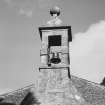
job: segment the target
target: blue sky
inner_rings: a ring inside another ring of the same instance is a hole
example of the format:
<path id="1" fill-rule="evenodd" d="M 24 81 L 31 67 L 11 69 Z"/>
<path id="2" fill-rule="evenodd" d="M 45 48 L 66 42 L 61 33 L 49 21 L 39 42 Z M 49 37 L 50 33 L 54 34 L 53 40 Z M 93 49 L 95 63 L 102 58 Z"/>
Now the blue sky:
<path id="1" fill-rule="evenodd" d="M 105 75 L 105 63 L 104 65 L 105 59 L 105 14 L 105 0 L 0 0 L 0 84 L 1 92 L 4 88 L 5 90 L 12 89 L 16 89 L 27 85 L 35 82 L 36 79 L 38 74 L 38 68 L 40 65 L 40 47 L 41 43 L 38 31 L 38 27 L 43 26 L 41 25 L 46 25 L 46 22 L 50 19 L 49 10 L 51 8 L 56 5 L 60 7 L 62 12 L 60 17 L 62 20 L 64 25 L 71 25 L 72 27 L 73 42 L 72 42 L 70 47 L 71 65 L 71 73 L 82 78 L 84 78 L 94 82 L 101 82 L 102 79 Z"/>

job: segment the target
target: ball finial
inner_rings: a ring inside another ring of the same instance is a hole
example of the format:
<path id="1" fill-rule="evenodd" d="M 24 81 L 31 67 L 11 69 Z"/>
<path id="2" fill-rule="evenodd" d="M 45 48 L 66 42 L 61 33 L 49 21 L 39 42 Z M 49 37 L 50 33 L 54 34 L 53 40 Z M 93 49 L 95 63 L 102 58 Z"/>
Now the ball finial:
<path id="1" fill-rule="evenodd" d="M 50 10 L 51 17 L 52 16 L 56 14 L 58 17 L 60 14 L 60 8 L 56 6 L 54 7 L 51 9 Z"/>
<path id="2" fill-rule="evenodd" d="M 50 13 L 52 17 L 51 20 L 50 20 L 46 23 L 50 26 L 54 26 L 61 25 L 62 22 L 61 19 L 58 18 L 58 17 L 60 14 L 60 8 L 56 6 L 54 7 L 51 9 L 50 8 Z"/>

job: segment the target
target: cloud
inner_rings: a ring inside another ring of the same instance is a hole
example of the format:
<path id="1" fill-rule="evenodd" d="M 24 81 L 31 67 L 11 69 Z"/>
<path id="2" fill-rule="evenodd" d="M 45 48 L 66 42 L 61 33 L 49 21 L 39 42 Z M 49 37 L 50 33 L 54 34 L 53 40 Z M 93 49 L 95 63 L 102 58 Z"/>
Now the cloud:
<path id="1" fill-rule="evenodd" d="M 31 18 L 33 16 L 33 12 L 35 8 L 34 5 L 35 7 L 34 3 L 35 5 L 35 1 L 33 0 L 4 0 L 6 4 L 7 2 L 8 6 L 13 7 L 11 8 L 15 8 L 13 9 L 17 11 L 16 12 L 20 15 L 25 16 L 29 18 Z"/>
<path id="2" fill-rule="evenodd" d="M 101 82 L 101 81 L 105 75 L 105 22 L 104 20 L 99 22 L 95 24 L 93 24 L 91 25 L 86 32 L 82 33 L 81 32 L 74 35 L 74 38 L 71 44 L 70 45 L 71 49 L 70 47 L 71 65 L 71 72 L 76 75 L 89 80 L 95 82 Z"/>
<path id="3" fill-rule="evenodd" d="M 7 3 L 10 4 L 11 2 L 11 0 L 3 0 Z"/>
<path id="4" fill-rule="evenodd" d="M 37 7 L 41 8 L 39 9 L 52 8 L 54 6 L 59 4 L 60 1 L 60 4 L 62 0 L 4 0 L 5 3 L 9 6 L 13 8 L 15 9 L 13 10 L 19 11 L 17 13 L 23 16 L 25 16 L 29 18 L 33 16 L 34 11 L 36 8 Z"/>
<path id="5" fill-rule="evenodd" d="M 20 15 L 23 15 L 30 18 L 33 16 L 33 11 L 31 10 L 27 10 L 29 11 L 22 9 L 20 9 L 19 12 Z"/>

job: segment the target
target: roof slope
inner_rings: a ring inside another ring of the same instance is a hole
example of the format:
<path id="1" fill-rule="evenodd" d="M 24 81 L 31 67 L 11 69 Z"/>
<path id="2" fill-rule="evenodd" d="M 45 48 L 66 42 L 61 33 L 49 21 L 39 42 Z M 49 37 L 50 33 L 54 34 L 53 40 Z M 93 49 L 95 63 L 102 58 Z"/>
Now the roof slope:
<path id="1" fill-rule="evenodd" d="M 90 105 L 105 105 L 105 87 L 95 83 L 88 81 L 84 79 L 79 78 L 72 75 L 71 78 L 72 85 L 77 89 L 78 93 L 80 93 L 82 97 L 83 97 L 87 104 L 88 103 Z M 12 91 L 14 92 L 4 94 L 0 96 L 0 97 L 4 97 L 4 100 L 1 102 L 5 102 L 14 103 L 16 105 L 20 105 L 20 104 L 29 92 L 33 89 L 35 90 L 35 85 L 33 84 L 31 85 L 30 85 L 24 88 L 18 89 L 20 90 Z M 85 104 L 83 105 L 88 105 L 86 104 Z M 74 103 L 73 105 L 75 105 Z"/>
<path id="2" fill-rule="evenodd" d="M 1 102 L 0 103 L 13 103 L 16 105 L 20 105 L 20 104 L 25 97 L 31 90 L 33 88 L 35 88 L 33 83 L 32 85 L 30 85 L 26 87 L 22 88 L 12 92 L 1 95 L 0 98 L 3 98 Z M 0 105 L 1 105 L 2 104 L 0 104 Z"/>
<path id="3" fill-rule="evenodd" d="M 79 78 L 74 76 L 71 76 L 71 79 L 73 84 L 76 88 L 78 91 L 82 96 L 85 100 L 87 102 L 93 105 L 105 105 L 105 87 L 99 84 L 94 83 L 86 80 L 84 79 Z"/>

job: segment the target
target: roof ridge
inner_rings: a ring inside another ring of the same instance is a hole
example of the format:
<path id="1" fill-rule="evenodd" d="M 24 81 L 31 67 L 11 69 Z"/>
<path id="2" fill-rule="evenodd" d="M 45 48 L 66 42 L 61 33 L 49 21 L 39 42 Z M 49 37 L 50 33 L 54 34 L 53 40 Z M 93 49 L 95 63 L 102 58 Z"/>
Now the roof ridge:
<path id="1" fill-rule="evenodd" d="M 98 83 L 93 82 L 86 79 L 82 78 L 72 75 L 71 76 L 71 80 L 72 78 L 72 77 L 77 78 L 81 80 L 86 81 L 91 84 L 95 84 L 95 85 L 104 89 L 105 89 L 105 86 L 101 85 Z"/>
<path id="2" fill-rule="evenodd" d="M 0 95 L 0 97 L 10 95 L 8 94 L 12 94 L 16 92 L 21 91 L 26 89 L 31 88 L 35 86 L 35 84 L 30 84 L 32 85 L 25 86 L 23 87 L 12 91 L 11 89 L 11 91 Z"/>

